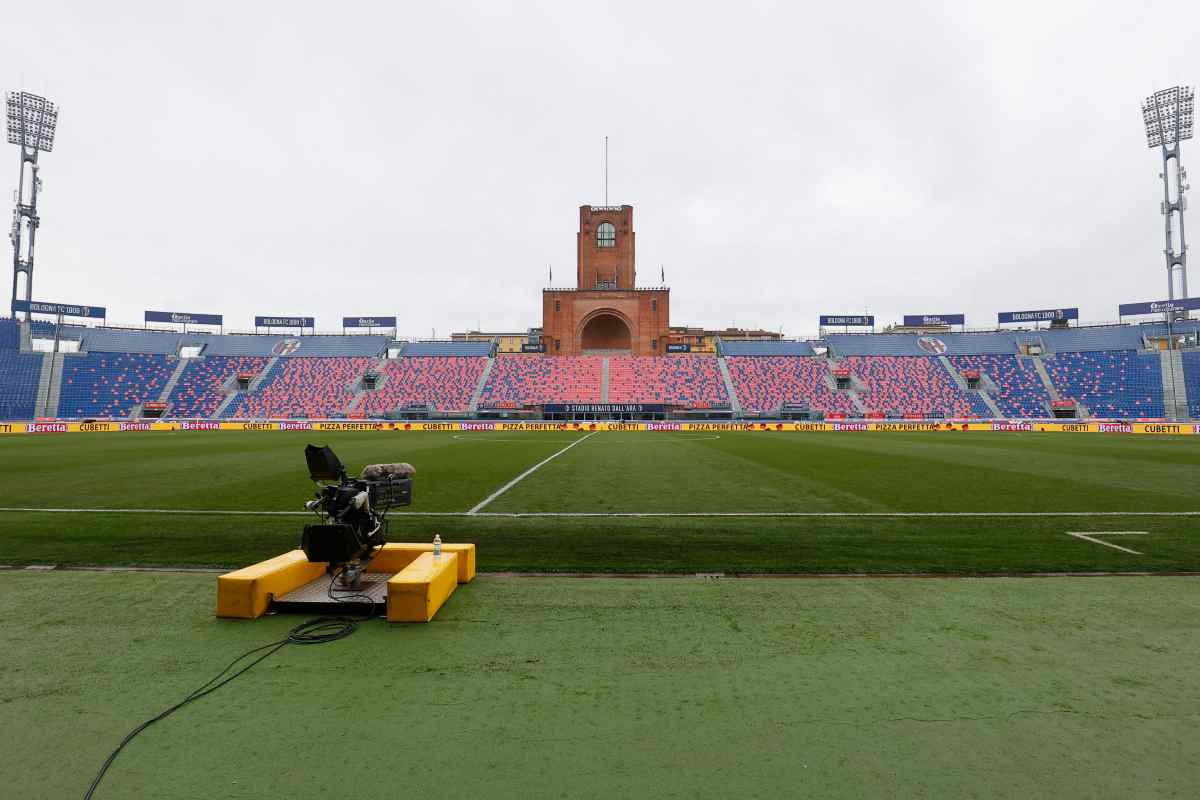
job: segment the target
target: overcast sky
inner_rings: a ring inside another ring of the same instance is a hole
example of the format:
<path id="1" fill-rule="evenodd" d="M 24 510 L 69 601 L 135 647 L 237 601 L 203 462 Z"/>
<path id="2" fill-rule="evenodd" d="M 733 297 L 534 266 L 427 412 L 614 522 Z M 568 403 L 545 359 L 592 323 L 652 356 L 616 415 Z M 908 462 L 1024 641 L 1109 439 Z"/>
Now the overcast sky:
<path id="1" fill-rule="evenodd" d="M 1117 303 L 1165 297 L 1158 153 L 1146 148 L 1138 101 L 1154 89 L 1200 80 L 1200 3 L 1066 2 L 829 3 L 394 3 L 312 2 L 266 3 L 43 2 L 22 5 L 0 25 L 0 71 L 6 87 L 43 93 L 61 106 L 55 151 L 44 156 L 34 299 L 108 306 L 112 322 L 140 323 L 144 309 L 224 313 L 227 328 L 248 329 L 255 314 L 316 316 L 319 330 L 337 329 L 342 315 L 398 314 L 401 334 L 445 336 L 454 329 L 521 330 L 541 323 L 540 293 L 552 264 L 556 286 L 573 283 L 578 205 L 603 202 L 602 137 L 610 136 L 609 202 L 633 204 L 640 285 L 657 285 L 661 266 L 672 289 L 672 324 L 759 326 L 801 336 L 815 332 L 818 313 L 872 313 L 883 323 L 907 313 L 967 313 L 968 325 L 993 325 L 996 311 L 1079 306 L 1084 320 L 1115 320 Z M 16 187 L 17 151 L 6 144 L 0 186 Z"/>

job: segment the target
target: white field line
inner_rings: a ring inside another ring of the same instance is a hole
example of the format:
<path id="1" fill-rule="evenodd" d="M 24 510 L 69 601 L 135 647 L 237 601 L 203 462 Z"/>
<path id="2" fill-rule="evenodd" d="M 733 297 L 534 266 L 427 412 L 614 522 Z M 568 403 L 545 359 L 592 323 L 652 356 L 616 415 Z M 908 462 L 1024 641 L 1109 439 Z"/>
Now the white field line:
<path id="1" fill-rule="evenodd" d="M 593 436 L 597 433 L 593 431 L 561 449 L 522 473 L 477 504 L 467 512 L 467 515 L 477 515 L 481 510 L 521 481 L 550 461 Z"/>
<path id="2" fill-rule="evenodd" d="M 449 511 L 443 512 L 397 511 L 390 515 L 391 519 L 408 516 L 419 517 L 461 517 L 470 516 L 500 518 L 719 518 L 970 518 L 1135 517 L 1200 517 L 1200 511 L 1148 511 L 1126 512 L 1111 511 L 995 512 L 707 512 L 497 512 Z M 0 512 L 86 514 L 132 514 L 226 516 L 312 516 L 312 512 L 243 510 L 115 508 L 62 508 L 0 507 Z"/>
<path id="3" fill-rule="evenodd" d="M 1066 532 L 1069 536 L 1102 545 L 1131 554 L 1142 555 L 1143 553 L 1135 550 L 1117 545 L 1094 537 L 1100 536 L 1123 535 L 1148 535 L 1147 531 L 1094 531 L 1090 532 Z"/>

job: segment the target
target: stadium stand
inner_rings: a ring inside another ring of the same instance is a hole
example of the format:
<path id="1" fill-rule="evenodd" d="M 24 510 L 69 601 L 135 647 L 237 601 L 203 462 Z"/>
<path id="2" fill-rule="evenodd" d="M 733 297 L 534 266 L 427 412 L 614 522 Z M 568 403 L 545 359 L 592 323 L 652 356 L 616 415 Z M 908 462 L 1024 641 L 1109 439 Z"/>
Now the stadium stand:
<path id="1" fill-rule="evenodd" d="M 461 342 L 413 342 L 405 343 L 401 351 L 400 355 L 407 357 L 422 356 L 439 357 L 485 357 L 491 354 L 493 347 L 492 342 L 468 341 Z"/>
<path id="2" fill-rule="evenodd" d="M 39 353 L 21 353 L 7 345 L 7 337 L 0 341 L 0 419 L 30 419 L 34 417 L 37 397 L 37 387 L 44 357 Z"/>
<path id="3" fill-rule="evenodd" d="M 254 391 L 238 395 L 221 415 L 239 417 L 316 417 L 344 415 L 355 397 L 358 379 L 391 348 L 401 352 L 378 367 L 385 377 L 380 390 L 364 392 L 353 413 L 374 415 L 420 405 L 441 412 L 466 412 L 484 370 L 493 365 L 479 399 L 482 408 L 571 402 L 660 403 L 692 407 L 725 407 L 730 403 L 717 359 L 694 354 L 654 357 L 608 356 L 607 395 L 602 399 L 603 356 L 557 358 L 534 355 L 494 355 L 494 342 L 398 342 L 383 336 L 209 334 L 62 325 L 57 334 L 81 341 L 81 354 L 63 357 L 59 413 L 63 418 L 125 416 L 139 403 L 158 399 L 171 376 L 181 345 L 199 345 L 202 357 L 188 360 L 168 399 L 173 417 L 211 416 L 222 403 L 231 375 L 269 370 Z M 812 341 L 719 341 L 741 409 L 751 413 L 773 413 L 786 403 L 807 403 L 816 411 L 854 416 L 865 411 L 890 416 L 991 416 L 980 394 L 964 390 L 942 363 L 959 372 L 978 368 L 1001 415 L 1026 418 L 1047 416 L 1050 397 L 1030 359 L 1017 353 L 1026 341 L 1044 346 L 1043 365 L 1062 397 L 1078 400 L 1092 416 L 1157 417 L 1165 415 L 1158 351 L 1144 352 L 1168 334 L 1163 322 L 1095 327 L 936 334 L 829 334 L 823 341 L 853 375 L 860 407 L 849 392 L 834 389 L 829 360 L 816 356 Z M 19 419 L 33 416 L 43 356 L 21 352 L 21 329 L 16 319 L 2 318 L 0 328 L 0 416 Z M 1200 417 L 1200 350 L 1182 352 L 1190 413 Z M 37 337 L 55 335 L 55 324 L 35 320 L 31 327 Z M 1174 323 L 1171 333 L 1192 335 L 1200 324 L 1193 320 Z"/>
<path id="4" fill-rule="evenodd" d="M 480 398 L 480 407 L 550 403 L 600 402 L 603 358 L 596 356 L 582 356 L 570 358 L 557 358 L 538 355 L 506 355 L 496 359 Z"/>
<path id="5" fill-rule="evenodd" d="M 31 320 L 30 327 L 31 335 L 36 338 L 54 338 L 56 327 L 55 323 L 39 320 Z"/>
<path id="6" fill-rule="evenodd" d="M 259 374 L 270 360 L 264 357 L 207 356 L 203 358 L 189 359 L 169 398 L 169 415 L 176 417 L 207 417 L 213 414 L 226 395 L 222 390 L 227 381 L 240 374 Z"/>
<path id="7" fill-rule="evenodd" d="M 1114 326 L 1110 327 L 1078 328 L 1040 331 L 1039 335 L 1050 353 L 1081 352 L 1108 350 L 1137 350 L 1144 346 L 1141 326 Z"/>
<path id="8" fill-rule="evenodd" d="M 609 380 L 608 401 L 612 403 L 660 403 L 698 408 L 727 407 L 729 402 L 715 358 L 708 356 L 679 356 L 645 357 L 619 356 L 609 358 Z"/>
<path id="9" fill-rule="evenodd" d="M 0 318 L 0 419 L 31 419 L 35 414 L 38 382 L 43 362 L 41 353 L 20 353 L 20 329 L 17 320 L 9 318 Z"/>
<path id="10" fill-rule="evenodd" d="M 1028 341 L 1040 343 L 1050 352 L 1082 352 L 1098 350 L 1136 350 L 1144 347 L 1142 326 L 1116 326 L 1075 328 L 1061 330 L 1047 329 L 1034 332 L 1027 331 L 966 333 L 941 333 L 925 335 L 889 333 L 885 334 L 827 334 L 824 340 L 838 356 L 867 355 L 899 356 L 1009 354 L 1020 352 L 1020 345 Z"/>
<path id="11" fill-rule="evenodd" d="M 380 372 L 387 378 L 380 389 L 366 393 L 359 408 L 370 416 L 408 406 L 425 405 L 437 411 L 465 411 L 469 408 L 472 395 L 487 363 L 486 357 L 403 356 L 387 361 Z"/>
<path id="12" fill-rule="evenodd" d="M 1013 334 L 1005 332 L 961 334 L 942 333 L 923 336 L 912 334 L 827 334 L 824 340 L 835 354 L 841 356 L 923 356 L 945 354 L 1010 354 L 1018 352 L 1016 338 Z"/>
<path id="13" fill-rule="evenodd" d="M 968 355 L 949 356 L 950 363 L 961 372 L 968 369 L 976 369 L 996 384 L 997 390 L 990 394 L 1002 414 L 1008 417 L 1023 418 L 1050 417 L 1049 405 L 1051 397 L 1029 359 L 1012 355 Z"/>
<path id="14" fill-rule="evenodd" d="M 1064 398 L 1073 399 L 1082 404 L 1093 417 L 1160 417 L 1164 415 L 1162 396 L 1162 379 L 1158 353 L 1142 354 L 1129 350 L 1090 352 L 1060 352 L 1042 359 L 1053 383 Z"/>
<path id="15" fill-rule="evenodd" d="M 727 340 L 721 339 L 719 343 L 720 351 L 724 356 L 755 356 L 759 357 L 776 356 L 814 356 L 815 352 L 809 342 L 791 341 Z"/>
<path id="16" fill-rule="evenodd" d="M 20 347 L 20 331 L 18 322 L 10 318 L 0 318 L 0 350 L 18 350 Z"/>
<path id="17" fill-rule="evenodd" d="M 118 352 L 175 355 L 184 344 L 202 347 L 202 355 L 241 356 L 256 356 L 269 357 L 273 355 L 327 357 L 380 356 L 388 344 L 388 337 L 363 335 L 349 336 L 326 335 L 312 336 L 299 336 L 187 333 L 115 328 L 93 328 L 63 325 L 63 335 L 81 340 L 80 350 L 91 352 Z"/>
<path id="18" fill-rule="evenodd" d="M 172 374 L 175 364 L 162 354 L 122 353 L 90 353 L 85 355 L 66 357 L 63 362 L 62 385 L 58 412 L 60 416 L 74 418 L 128 416 L 136 405 L 157 399 Z"/>
<path id="19" fill-rule="evenodd" d="M 240 395 L 225 415 L 231 418 L 314 418 L 342 416 L 354 394 L 353 384 L 373 363 L 372 359 L 363 357 L 313 357 L 309 358 L 281 358 L 255 391 Z"/>
<path id="20" fill-rule="evenodd" d="M 828 360 L 816 357 L 791 357 L 771 356 L 761 357 L 739 356 L 726 359 L 733 385 L 742 409 L 751 413 L 776 412 L 786 403 L 807 403 L 814 409 L 827 414 L 838 413 L 850 416 L 856 413 L 849 394 L 832 389 Z"/>
<path id="21" fill-rule="evenodd" d="M 862 384 L 859 394 L 867 412 L 875 412 L 896 417 L 919 415 L 925 417 L 987 417 L 992 416 L 985 403 L 976 395 L 959 388 L 938 359 L 927 356 L 879 356 L 873 357 L 851 356 L 841 361 L 840 366 L 846 367 Z"/>
<path id="22" fill-rule="evenodd" d="M 1189 350 L 1181 353 L 1184 372 L 1184 382 L 1188 396 L 1189 415 L 1194 418 L 1200 418 L 1200 350 Z"/>

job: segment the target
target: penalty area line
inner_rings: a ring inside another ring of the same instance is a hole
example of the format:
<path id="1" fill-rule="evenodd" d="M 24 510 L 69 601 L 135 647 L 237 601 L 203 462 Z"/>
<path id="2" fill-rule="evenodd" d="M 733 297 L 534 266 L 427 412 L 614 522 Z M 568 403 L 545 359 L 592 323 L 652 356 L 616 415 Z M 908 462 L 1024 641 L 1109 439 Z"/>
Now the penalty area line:
<path id="1" fill-rule="evenodd" d="M 595 435 L 595 430 L 564 447 L 520 474 L 470 509 L 465 515 L 471 516 L 477 515 L 481 510 L 531 474 L 560 455 Z"/>
<path id="2" fill-rule="evenodd" d="M 1109 547 L 1127 553 L 1137 555 L 1144 555 L 1138 551 L 1096 538 L 1095 537 L 1101 536 L 1148 535 L 1148 531 L 1104 531 L 1076 532 L 1068 531 L 1066 535 L 1079 539 Z"/>

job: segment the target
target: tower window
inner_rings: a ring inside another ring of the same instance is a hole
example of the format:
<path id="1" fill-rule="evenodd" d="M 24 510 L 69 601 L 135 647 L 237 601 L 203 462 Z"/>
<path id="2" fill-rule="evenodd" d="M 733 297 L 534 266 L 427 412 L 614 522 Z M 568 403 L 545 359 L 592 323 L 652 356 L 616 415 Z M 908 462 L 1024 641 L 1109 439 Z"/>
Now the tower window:
<path id="1" fill-rule="evenodd" d="M 656 299 L 652 299 L 651 304 L 651 310 L 653 311 L 657 311 L 657 301 Z"/>
<path id="2" fill-rule="evenodd" d="M 556 313 L 560 312 L 560 301 L 555 299 L 554 310 Z"/>
<path id="3" fill-rule="evenodd" d="M 616 239 L 616 229 L 611 223 L 603 222 L 597 228 L 597 246 L 602 248 L 611 247 L 615 247 Z"/>

